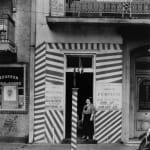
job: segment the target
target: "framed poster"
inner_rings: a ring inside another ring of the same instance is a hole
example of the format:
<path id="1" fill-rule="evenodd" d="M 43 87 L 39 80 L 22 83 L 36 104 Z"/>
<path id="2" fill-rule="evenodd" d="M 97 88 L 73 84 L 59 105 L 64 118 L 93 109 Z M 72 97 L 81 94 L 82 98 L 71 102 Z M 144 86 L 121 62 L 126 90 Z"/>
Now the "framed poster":
<path id="1" fill-rule="evenodd" d="M 121 110 L 122 106 L 122 84 L 120 83 L 97 83 L 96 88 L 96 109 L 99 110 L 103 111 L 107 110 L 105 111 Z"/>
<path id="2" fill-rule="evenodd" d="M 11 101 L 12 102 L 17 101 L 17 86 L 13 85 L 7 85 L 3 86 L 4 90 L 3 88 L 4 92 L 4 96 L 3 94 L 4 101 Z"/>
<path id="3" fill-rule="evenodd" d="M 7 113 L 8 112 L 12 111 L 16 112 L 16 111 L 20 113 L 26 113 L 27 111 L 26 98 L 25 100 L 26 90 L 26 64 L 3 64 L 5 65 L 0 65 L 0 113 L 3 112 Z"/>

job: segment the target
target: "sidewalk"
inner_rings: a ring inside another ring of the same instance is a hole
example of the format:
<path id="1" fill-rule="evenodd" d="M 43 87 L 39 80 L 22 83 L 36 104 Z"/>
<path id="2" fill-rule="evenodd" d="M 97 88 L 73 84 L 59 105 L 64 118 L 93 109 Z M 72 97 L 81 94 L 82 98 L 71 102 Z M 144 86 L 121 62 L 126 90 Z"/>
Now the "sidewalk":
<path id="1" fill-rule="evenodd" d="M 22 144 L 6 143 L 0 143 L 0 150 L 70 150 L 70 145 L 68 144 L 53 145 L 43 144 Z M 128 146 L 120 144 L 80 144 L 79 146 L 78 144 L 78 149 L 76 150 L 135 150 L 138 148 L 133 146 Z"/>

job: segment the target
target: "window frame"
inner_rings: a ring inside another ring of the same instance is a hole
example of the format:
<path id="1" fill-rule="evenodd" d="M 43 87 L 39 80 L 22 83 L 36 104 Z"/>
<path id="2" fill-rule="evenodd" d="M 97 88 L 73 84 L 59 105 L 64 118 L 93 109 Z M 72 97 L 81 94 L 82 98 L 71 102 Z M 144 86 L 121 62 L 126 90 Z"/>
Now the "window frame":
<path id="1" fill-rule="evenodd" d="M 26 72 L 27 64 L 2 64 L 4 65 L 0 65 L 0 68 L 5 68 L 3 67 L 8 68 L 23 68 L 23 87 L 22 85 L 23 93 L 23 101 L 24 105 L 23 108 L 20 109 L 19 106 L 19 88 L 16 84 L 17 92 L 17 98 L 18 108 L 16 109 L 5 109 L 1 108 L 3 107 L 3 100 L 4 102 L 3 95 L 3 86 L 8 85 L 16 85 L 14 84 L 13 83 L 13 82 L 9 84 L 5 83 L 7 84 L 3 83 L 5 84 L 1 86 L 1 93 L 2 99 L 1 103 L 0 114 L 7 113 L 5 114 L 10 113 L 12 113 L 16 114 L 14 113 L 22 114 L 27 113 L 27 101 L 26 96 L 27 98 L 26 93 Z"/>

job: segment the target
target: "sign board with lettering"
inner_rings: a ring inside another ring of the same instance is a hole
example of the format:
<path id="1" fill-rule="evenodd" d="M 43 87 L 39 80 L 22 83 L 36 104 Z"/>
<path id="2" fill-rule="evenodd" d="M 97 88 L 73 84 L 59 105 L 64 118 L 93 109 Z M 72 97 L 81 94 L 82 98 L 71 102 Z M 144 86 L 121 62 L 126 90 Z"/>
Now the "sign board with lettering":
<path id="1" fill-rule="evenodd" d="M 107 110 L 111 110 L 109 111 L 116 110 L 121 110 L 122 106 L 122 84 L 118 83 L 97 83 L 96 88 L 96 109 L 99 110 L 103 110 L 101 111 Z"/>
<path id="2" fill-rule="evenodd" d="M 65 1 L 63 0 L 51 0 L 51 5 L 50 3 L 51 7 L 51 16 L 64 16 L 65 12 Z"/>
<path id="3" fill-rule="evenodd" d="M 62 110 L 63 108 L 63 85 L 58 85 L 50 83 L 46 83 L 45 100 L 46 98 L 45 102 L 46 104 L 46 108 L 50 110 Z"/>

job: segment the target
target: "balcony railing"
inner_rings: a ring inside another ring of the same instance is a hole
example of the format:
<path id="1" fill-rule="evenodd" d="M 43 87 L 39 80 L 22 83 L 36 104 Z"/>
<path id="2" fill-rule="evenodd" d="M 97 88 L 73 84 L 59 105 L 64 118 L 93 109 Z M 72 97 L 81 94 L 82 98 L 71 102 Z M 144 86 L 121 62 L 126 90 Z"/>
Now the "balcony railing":
<path id="1" fill-rule="evenodd" d="M 6 51 L 8 50 L 12 52 L 15 52 L 15 43 L 14 45 L 15 41 L 15 24 L 13 20 L 7 15 L 2 15 L 4 16 L 0 16 L 0 51 L 4 50 Z"/>
<path id="2" fill-rule="evenodd" d="M 149 19 L 150 17 L 150 0 L 132 0 L 124 1 L 126 0 L 114 1 L 110 0 L 106 1 L 88 1 L 90 0 L 85 1 L 81 0 L 75 1 L 75 0 L 70 1 L 68 0 L 64 6 L 64 16 L 62 17 L 76 17 L 99 18 L 126 18 L 133 19 L 131 18 L 138 19 Z M 53 11 L 52 7 L 54 8 L 54 4 L 53 7 L 51 4 L 51 12 L 50 16 L 53 16 L 52 11 Z"/>

